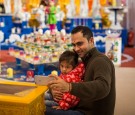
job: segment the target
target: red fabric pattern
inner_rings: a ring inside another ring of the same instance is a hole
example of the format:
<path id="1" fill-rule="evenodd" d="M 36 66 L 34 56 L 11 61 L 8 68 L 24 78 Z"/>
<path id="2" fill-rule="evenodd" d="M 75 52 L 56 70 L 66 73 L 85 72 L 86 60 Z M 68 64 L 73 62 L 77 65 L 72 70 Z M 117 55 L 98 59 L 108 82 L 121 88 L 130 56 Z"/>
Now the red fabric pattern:
<path id="1" fill-rule="evenodd" d="M 83 78 L 84 70 L 84 64 L 83 63 L 79 63 L 77 67 L 67 74 L 66 75 L 62 74 L 60 74 L 60 77 L 66 81 L 67 82 L 81 82 Z M 72 95 L 68 92 L 67 92 L 63 94 L 62 100 L 59 101 L 59 105 L 61 109 L 66 110 L 72 107 L 73 107 L 78 104 L 78 103 L 80 99 L 77 97 L 73 95 Z"/>

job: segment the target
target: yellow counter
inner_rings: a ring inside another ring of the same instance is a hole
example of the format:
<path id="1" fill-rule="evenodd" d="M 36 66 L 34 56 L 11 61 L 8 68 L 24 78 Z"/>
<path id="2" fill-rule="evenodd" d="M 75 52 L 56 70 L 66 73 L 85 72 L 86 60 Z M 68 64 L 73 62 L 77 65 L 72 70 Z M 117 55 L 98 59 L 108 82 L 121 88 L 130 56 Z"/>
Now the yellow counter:
<path id="1" fill-rule="evenodd" d="M 22 82 L 18 82 L 2 81 L 0 79 L 0 115 L 44 115 L 45 108 L 44 99 L 44 92 L 48 89 L 47 86 L 38 86 L 33 83 Z"/>

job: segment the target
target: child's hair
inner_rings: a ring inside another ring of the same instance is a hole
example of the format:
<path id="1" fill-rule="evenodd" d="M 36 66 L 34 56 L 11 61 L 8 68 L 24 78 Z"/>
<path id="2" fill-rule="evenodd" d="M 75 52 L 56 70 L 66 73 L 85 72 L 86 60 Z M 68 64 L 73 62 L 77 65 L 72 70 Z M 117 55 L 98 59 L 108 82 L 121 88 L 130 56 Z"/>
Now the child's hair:
<path id="1" fill-rule="evenodd" d="M 67 51 L 64 51 L 61 55 L 59 59 L 59 63 L 62 63 L 60 62 L 65 61 L 73 66 L 73 68 L 76 67 L 77 63 L 78 65 L 78 55 L 74 52 L 69 50 L 65 50 Z"/>

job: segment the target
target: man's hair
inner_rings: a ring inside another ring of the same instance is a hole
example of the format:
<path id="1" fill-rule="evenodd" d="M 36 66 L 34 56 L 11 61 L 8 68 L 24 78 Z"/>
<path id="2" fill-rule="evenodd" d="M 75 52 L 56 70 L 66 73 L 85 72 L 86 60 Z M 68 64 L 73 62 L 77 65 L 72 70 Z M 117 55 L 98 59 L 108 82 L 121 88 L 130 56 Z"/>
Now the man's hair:
<path id="1" fill-rule="evenodd" d="M 83 34 L 83 37 L 87 38 L 88 41 L 91 40 L 89 39 L 93 37 L 93 34 L 91 30 L 89 30 L 91 29 L 86 26 L 78 26 L 76 27 L 72 30 L 71 34 L 74 34 L 80 32 Z"/>
<path id="2" fill-rule="evenodd" d="M 68 50 L 64 51 L 60 56 L 59 61 L 60 64 L 62 61 L 65 61 L 73 66 L 73 68 L 76 67 L 77 63 L 78 65 L 78 56 L 75 52 Z"/>

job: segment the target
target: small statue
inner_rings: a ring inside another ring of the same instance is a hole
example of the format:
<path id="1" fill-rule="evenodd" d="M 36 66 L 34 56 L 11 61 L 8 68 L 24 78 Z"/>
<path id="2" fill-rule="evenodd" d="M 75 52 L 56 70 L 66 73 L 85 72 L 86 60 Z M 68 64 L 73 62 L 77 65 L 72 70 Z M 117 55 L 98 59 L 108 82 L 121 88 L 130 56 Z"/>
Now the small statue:
<path id="1" fill-rule="evenodd" d="M 81 0 L 80 7 L 80 16 L 83 17 L 88 17 L 88 9 L 89 11 L 88 6 L 88 0 Z"/>
<path id="2" fill-rule="evenodd" d="M 40 24 L 40 28 L 44 28 L 45 26 L 45 17 L 44 6 L 42 5 L 40 5 L 39 8 L 38 8 L 36 13 L 38 14 L 37 20 L 38 20 Z"/>
<path id="3" fill-rule="evenodd" d="M 74 17 L 76 13 L 74 0 L 70 0 L 70 5 L 69 3 L 66 7 L 67 11 L 67 13 L 66 17 L 69 18 L 70 18 Z"/>
<path id="4" fill-rule="evenodd" d="M 55 16 L 57 9 L 58 8 L 56 8 L 54 0 L 50 0 L 49 3 L 50 6 L 46 9 L 46 12 L 48 12 L 48 23 L 51 31 L 53 34 L 53 32 L 56 27 L 57 19 L 56 18 L 56 14 Z"/>
<path id="5" fill-rule="evenodd" d="M 9 0 L 4 0 L 5 13 L 7 14 L 11 14 L 11 1 Z"/>
<path id="6" fill-rule="evenodd" d="M 57 7 L 57 11 L 56 15 L 57 21 L 63 21 L 63 20 L 65 16 L 65 14 L 61 9 L 59 5 Z"/>
<path id="7" fill-rule="evenodd" d="M 96 19 L 101 19 L 100 8 L 101 8 L 100 3 L 100 1 L 98 0 L 94 0 L 93 3 L 92 10 L 93 8 L 92 15 L 93 19 L 98 20 Z"/>
<path id="8" fill-rule="evenodd" d="M 34 71 L 30 70 L 28 70 L 27 73 L 26 81 L 34 81 Z"/>
<path id="9" fill-rule="evenodd" d="M 23 12 L 22 4 L 22 0 L 14 0 L 14 17 L 18 18 L 21 22 L 23 13 L 22 10 Z"/>

